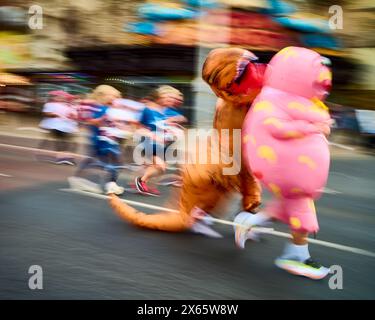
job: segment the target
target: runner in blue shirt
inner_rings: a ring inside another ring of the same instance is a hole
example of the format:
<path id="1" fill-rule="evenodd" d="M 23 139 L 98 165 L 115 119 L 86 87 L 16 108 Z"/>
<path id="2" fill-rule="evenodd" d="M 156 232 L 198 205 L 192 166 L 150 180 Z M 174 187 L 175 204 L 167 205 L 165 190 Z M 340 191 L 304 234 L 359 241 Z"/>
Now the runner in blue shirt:
<path id="1" fill-rule="evenodd" d="M 81 179 L 78 177 L 83 170 L 90 166 L 95 159 L 100 159 L 103 163 L 110 164 L 119 165 L 121 152 L 119 143 L 111 137 L 107 136 L 103 128 L 112 127 L 108 116 L 108 112 L 114 100 L 121 97 L 121 95 L 119 91 L 112 87 L 107 85 L 99 85 L 94 91 L 92 95 L 93 100 L 93 112 L 91 118 L 86 121 L 89 127 L 90 133 L 90 146 L 89 157 L 82 161 L 74 177 L 70 177 L 69 181 L 71 185 L 76 186 L 80 189 L 85 188 L 89 191 L 101 193 L 101 189 L 97 186 L 85 183 L 82 183 Z M 121 194 L 124 192 L 124 188 L 117 185 L 118 171 L 112 166 L 108 166 L 107 169 L 110 175 L 109 180 L 105 186 L 107 190 L 111 189 L 115 194 Z"/>
<path id="2" fill-rule="evenodd" d="M 140 124 L 149 130 L 149 137 L 146 138 L 145 142 L 145 148 L 152 148 L 152 164 L 146 170 L 143 176 L 135 178 L 135 186 L 140 193 L 150 195 L 156 196 L 160 194 L 158 190 L 146 185 L 150 178 L 158 176 L 164 173 L 166 169 L 165 158 L 164 160 L 165 151 L 169 144 L 165 140 L 165 136 L 160 137 L 159 133 L 168 131 L 168 128 L 177 124 L 186 122 L 188 120 L 176 110 L 176 107 L 182 104 L 183 96 L 180 91 L 170 86 L 162 86 L 152 92 L 146 108 L 143 111 L 140 122 Z"/>

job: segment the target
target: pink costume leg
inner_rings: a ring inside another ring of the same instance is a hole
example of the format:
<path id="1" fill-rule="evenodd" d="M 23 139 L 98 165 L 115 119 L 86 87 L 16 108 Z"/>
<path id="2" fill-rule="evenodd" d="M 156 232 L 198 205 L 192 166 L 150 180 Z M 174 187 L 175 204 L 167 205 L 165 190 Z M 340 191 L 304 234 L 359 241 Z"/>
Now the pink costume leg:
<path id="1" fill-rule="evenodd" d="M 265 209 L 265 213 L 272 218 L 280 221 L 284 223 L 289 224 L 288 216 L 286 215 L 285 208 L 284 198 L 278 197 L 274 197 L 268 204 Z"/>
<path id="2" fill-rule="evenodd" d="M 291 230 L 300 233 L 313 233 L 318 231 L 319 229 L 314 203 L 313 199 L 305 197 L 303 198 L 287 198 L 284 200 L 285 208 L 285 213 L 287 220 Z"/>

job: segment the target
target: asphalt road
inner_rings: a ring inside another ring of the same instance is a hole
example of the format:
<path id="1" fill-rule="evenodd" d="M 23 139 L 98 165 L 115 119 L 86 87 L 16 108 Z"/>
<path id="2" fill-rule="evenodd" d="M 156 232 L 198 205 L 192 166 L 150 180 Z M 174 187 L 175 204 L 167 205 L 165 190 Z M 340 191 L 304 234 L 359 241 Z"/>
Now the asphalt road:
<path id="1" fill-rule="evenodd" d="M 0 299 L 375 299 L 375 257 L 311 243 L 310 249 L 312 256 L 326 266 L 339 265 L 343 271 L 343 289 L 332 290 L 329 286 L 329 277 L 321 281 L 315 281 L 290 275 L 274 266 L 273 261 L 280 253 L 286 240 L 277 236 L 265 235 L 261 243 L 249 243 L 243 252 L 235 247 L 231 227 L 221 225 L 214 227 L 225 236 L 221 239 L 213 239 L 188 233 L 172 234 L 139 229 L 119 220 L 104 200 L 85 195 L 61 191 L 68 186 L 66 178 L 73 173 L 74 168 L 38 162 L 34 160 L 31 152 L 0 147 Z M 317 204 L 321 230 L 318 235 L 318 239 L 333 243 L 375 252 L 375 172 L 374 157 L 353 154 L 333 159 L 327 192 Z M 31 265 L 40 265 L 43 270 L 43 290 L 30 290 L 28 286 L 29 277 L 28 270 Z M 171 188 L 162 188 L 163 194 L 160 198 L 129 194 L 122 196 L 127 199 L 158 205 L 168 206 L 168 193 Z M 275 230 L 286 231 L 285 226 L 275 224 Z"/>

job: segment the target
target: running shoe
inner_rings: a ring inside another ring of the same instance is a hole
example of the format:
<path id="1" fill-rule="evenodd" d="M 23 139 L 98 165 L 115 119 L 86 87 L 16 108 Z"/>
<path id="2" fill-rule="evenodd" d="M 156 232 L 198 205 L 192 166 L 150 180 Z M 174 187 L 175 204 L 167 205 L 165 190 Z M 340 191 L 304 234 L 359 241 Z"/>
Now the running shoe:
<path id="1" fill-rule="evenodd" d="M 103 192 L 100 186 L 98 184 L 83 178 L 73 176 L 68 178 L 68 181 L 71 189 L 89 192 L 101 194 Z"/>
<path id="2" fill-rule="evenodd" d="M 241 249 L 245 249 L 245 243 L 249 238 L 249 233 L 254 224 L 253 224 L 252 220 L 253 216 L 254 215 L 247 212 L 242 212 L 236 216 L 234 220 L 234 224 L 235 223 L 243 226 L 236 226 L 234 227 L 235 235 L 235 242 L 237 246 Z"/>
<path id="3" fill-rule="evenodd" d="M 237 225 L 234 227 L 235 235 L 235 241 L 237 246 L 241 249 L 245 249 L 245 242 L 249 239 L 253 241 L 260 241 L 261 237 L 261 233 L 254 228 L 255 226 L 259 227 L 263 227 L 270 226 L 272 223 L 268 216 L 261 212 L 254 214 L 245 211 L 241 212 L 235 217 L 234 222 Z"/>
<path id="4" fill-rule="evenodd" d="M 149 187 L 146 183 L 141 180 L 141 177 L 136 177 L 135 180 L 135 185 L 139 193 L 147 195 L 155 196 L 159 196 L 160 194 L 160 193 L 157 189 Z"/>
<path id="5" fill-rule="evenodd" d="M 303 262 L 300 261 L 288 259 L 279 258 L 275 260 L 276 266 L 292 274 L 307 277 L 311 279 L 318 280 L 323 279 L 330 272 L 329 268 L 324 267 L 315 261 L 311 257 Z"/>
<path id="6" fill-rule="evenodd" d="M 205 217 L 209 218 L 212 217 L 203 210 L 197 207 L 196 207 L 192 209 L 191 216 L 196 219 L 197 219 L 191 227 L 190 230 L 194 233 L 202 234 L 209 237 L 218 238 L 222 238 L 223 236 L 219 233 L 210 227 L 213 225 L 213 221 L 209 219 L 205 220 Z"/>
<path id="7" fill-rule="evenodd" d="M 55 160 L 55 164 L 61 165 L 62 164 L 70 165 L 72 166 L 76 165 L 76 163 L 74 159 L 70 158 L 60 158 L 62 159 L 57 159 Z"/>
<path id="8" fill-rule="evenodd" d="M 108 182 L 105 187 L 107 195 L 108 194 L 113 194 L 120 195 L 124 193 L 125 189 L 117 184 L 118 183 L 111 181 L 113 182 Z"/>
<path id="9" fill-rule="evenodd" d="M 214 230 L 208 225 L 204 222 L 197 221 L 191 226 L 190 230 L 194 233 L 201 234 L 209 237 L 216 238 L 221 238 L 223 237 L 221 234 Z"/>

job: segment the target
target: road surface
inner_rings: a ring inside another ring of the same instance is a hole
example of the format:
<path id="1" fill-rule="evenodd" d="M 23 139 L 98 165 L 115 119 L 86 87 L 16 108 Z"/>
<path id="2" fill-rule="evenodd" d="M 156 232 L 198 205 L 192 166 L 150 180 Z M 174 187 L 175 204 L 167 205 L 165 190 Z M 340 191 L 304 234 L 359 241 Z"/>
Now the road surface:
<path id="1" fill-rule="evenodd" d="M 327 191 L 317 205 L 321 230 L 317 239 L 333 244 L 333 248 L 318 244 L 310 244 L 311 255 L 326 266 L 339 265 L 343 271 L 343 288 L 334 290 L 329 287 L 329 277 L 321 281 L 315 281 L 290 275 L 276 268 L 273 262 L 283 249 L 286 239 L 272 235 L 265 235 L 260 243 L 248 242 L 245 250 L 241 251 L 234 246 L 232 227 L 218 225 L 214 227 L 225 236 L 221 239 L 214 239 L 189 233 L 173 234 L 138 229 L 119 219 L 112 211 L 106 201 L 97 197 L 64 191 L 68 186 L 66 178 L 73 174 L 74 168 L 35 161 L 30 150 L 9 148 L 3 145 L 0 149 L 0 299 L 375 299 L 375 293 L 375 196 L 375 172 L 374 157 L 354 154 L 333 158 Z M 147 197 L 135 194 L 125 194 L 123 198 L 140 202 L 169 207 L 168 193 L 171 188 L 163 187 L 163 197 Z M 40 265 L 43 271 L 43 290 L 30 290 L 28 285 L 29 277 L 28 270 L 31 265 Z M 276 224 L 273 228 L 283 232 L 287 231 L 284 225 Z M 125 173 L 121 179 L 123 183 L 129 174 Z M 143 208 L 145 212 L 151 213 L 155 210 Z M 342 244 L 345 249 L 334 247 Z"/>

